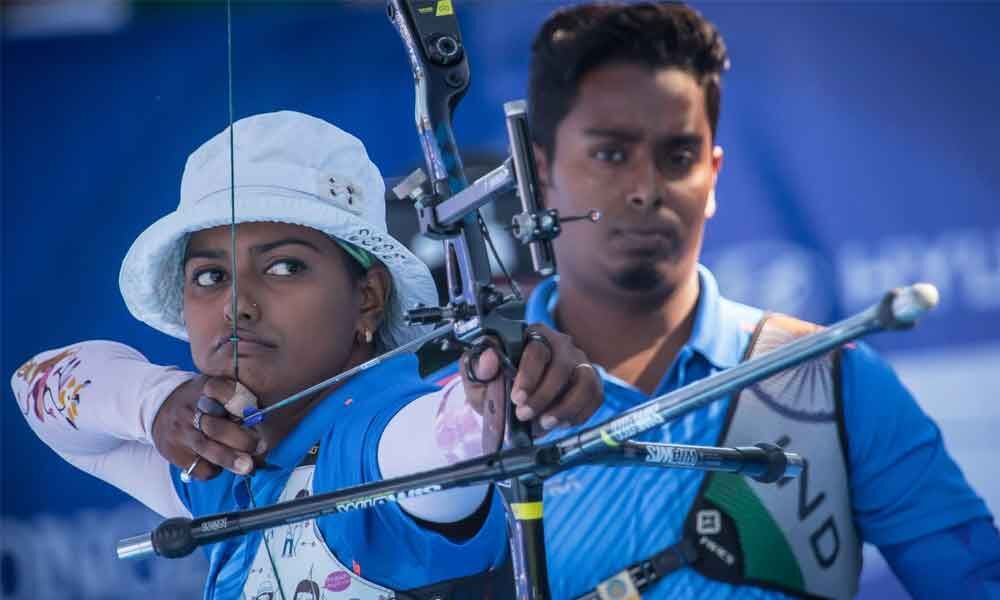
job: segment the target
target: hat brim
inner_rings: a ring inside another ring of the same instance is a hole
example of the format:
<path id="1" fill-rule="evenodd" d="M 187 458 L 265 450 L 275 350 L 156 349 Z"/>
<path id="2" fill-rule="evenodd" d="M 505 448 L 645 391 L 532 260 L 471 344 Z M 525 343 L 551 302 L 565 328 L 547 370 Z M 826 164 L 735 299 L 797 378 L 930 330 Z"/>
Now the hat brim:
<path id="1" fill-rule="evenodd" d="M 355 215 L 306 194 L 292 190 L 260 186 L 237 189 L 235 222 L 282 222 L 309 227 L 368 251 L 387 267 L 393 279 L 393 289 L 380 332 L 382 343 L 388 350 L 409 341 L 425 332 L 426 328 L 408 325 L 403 320 L 404 312 L 418 304 L 436 305 L 438 301 L 436 287 L 427 266 L 396 239 Z M 188 337 L 183 317 L 183 277 L 182 262 L 188 236 L 194 232 L 233 223 L 230 203 L 215 199 L 166 215 L 142 232 L 130 248 L 123 262 L 119 278 L 121 293 L 131 314 L 159 331 L 186 341 Z"/>

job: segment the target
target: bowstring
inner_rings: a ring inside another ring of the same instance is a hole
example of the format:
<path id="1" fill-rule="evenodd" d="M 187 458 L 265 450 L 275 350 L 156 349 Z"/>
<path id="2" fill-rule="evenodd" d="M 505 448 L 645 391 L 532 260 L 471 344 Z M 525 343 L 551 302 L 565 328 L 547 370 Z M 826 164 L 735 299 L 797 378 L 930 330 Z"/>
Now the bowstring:
<path id="1" fill-rule="evenodd" d="M 239 382 L 239 369 L 238 346 L 239 342 L 238 329 L 239 316 L 238 311 L 237 241 L 235 187 L 235 166 L 233 68 L 232 19 L 231 0 L 226 0 L 227 54 L 227 89 L 229 132 L 230 192 L 230 211 L 231 221 L 230 226 L 231 248 L 231 306 L 232 332 L 230 340 L 233 347 L 233 378 Z M 284 589 L 273 555 L 269 546 L 266 531 L 261 537 L 281 600 L 286 600 Z M 251 508 L 256 508 L 250 477 L 245 477 L 244 482 Z"/>
<path id="2" fill-rule="evenodd" d="M 238 284 L 237 280 L 236 229 L 235 179 L 234 142 L 234 104 L 233 81 L 232 38 L 232 27 L 231 0 L 226 0 L 227 50 L 227 74 L 230 170 L 231 246 L 231 303 L 232 334 L 230 339 L 233 349 L 233 377 L 239 382 L 238 341 L 238 325 L 237 300 Z"/>

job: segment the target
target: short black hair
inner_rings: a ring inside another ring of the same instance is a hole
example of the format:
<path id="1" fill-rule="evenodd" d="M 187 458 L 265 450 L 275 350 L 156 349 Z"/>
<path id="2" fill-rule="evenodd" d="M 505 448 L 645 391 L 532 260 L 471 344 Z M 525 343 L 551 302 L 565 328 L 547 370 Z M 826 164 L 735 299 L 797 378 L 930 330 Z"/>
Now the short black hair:
<path id="1" fill-rule="evenodd" d="M 571 110 L 577 96 L 579 83 L 586 74 L 603 65 L 611 63 L 638 64 L 652 69 L 675 67 L 690 73 L 704 90 L 707 113 L 714 138 L 718 121 L 721 99 L 721 75 L 730 65 L 724 41 L 715 26 L 693 9 L 683 4 L 670 2 L 643 2 L 634 4 L 596 3 L 559 9 L 543 24 L 533 43 L 528 96 L 530 126 L 534 140 L 550 158 L 554 155 L 556 131 L 560 123 Z"/>

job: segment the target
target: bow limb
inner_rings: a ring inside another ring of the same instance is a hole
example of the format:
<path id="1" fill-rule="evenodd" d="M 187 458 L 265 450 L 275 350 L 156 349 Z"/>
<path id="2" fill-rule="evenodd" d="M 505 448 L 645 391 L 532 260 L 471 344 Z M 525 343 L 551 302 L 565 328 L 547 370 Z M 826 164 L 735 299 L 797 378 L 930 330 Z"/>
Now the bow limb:
<path id="1" fill-rule="evenodd" d="M 451 3 L 430 3 L 419 0 L 388 0 L 388 14 L 404 42 L 411 62 L 415 83 L 415 118 L 431 181 L 430 198 L 420 197 L 417 203 L 422 232 L 444 239 L 450 307 L 456 337 L 462 342 L 480 344 L 488 334 L 500 341 L 501 360 L 506 355 L 515 367 L 519 363 L 524 344 L 524 325 L 517 310 L 494 288 L 487 252 L 488 232 L 474 203 L 460 207 L 465 216 L 453 225 L 441 225 L 436 208 L 467 186 L 452 128 L 454 109 L 468 87 L 470 77 L 468 60 Z M 521 600 L 547 600 L 550 596 L 545 559 L 542 517 L 543 484 L 541 478 L 530 475 L 512 478 L 503 494 L 508 505 L 507 518 L 517 594 Z M 504 374 L 506 392 L 502 407 L 493 412 L 505 421 L 508 442 L 516 449 L 530 451 L 532 446 L 531 425 L 514 418 L 509 397 L 510 374 Z"/>

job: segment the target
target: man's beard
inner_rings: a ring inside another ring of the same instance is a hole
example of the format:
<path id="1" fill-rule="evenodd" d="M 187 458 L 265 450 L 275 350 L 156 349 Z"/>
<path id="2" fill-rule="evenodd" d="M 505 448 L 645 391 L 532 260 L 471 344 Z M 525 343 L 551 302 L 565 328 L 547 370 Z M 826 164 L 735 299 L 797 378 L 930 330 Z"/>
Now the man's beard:
<path id="1" fill-rule="evenodd" d="M 649 292 L 660 288 L 663 283 L 663 276 L 656 268 L 654 262 L 644 260 L 628 267 L 628 268 L 613 275 L 612 279 L 615 285 L 626 291 L 635 292 Z"/>

